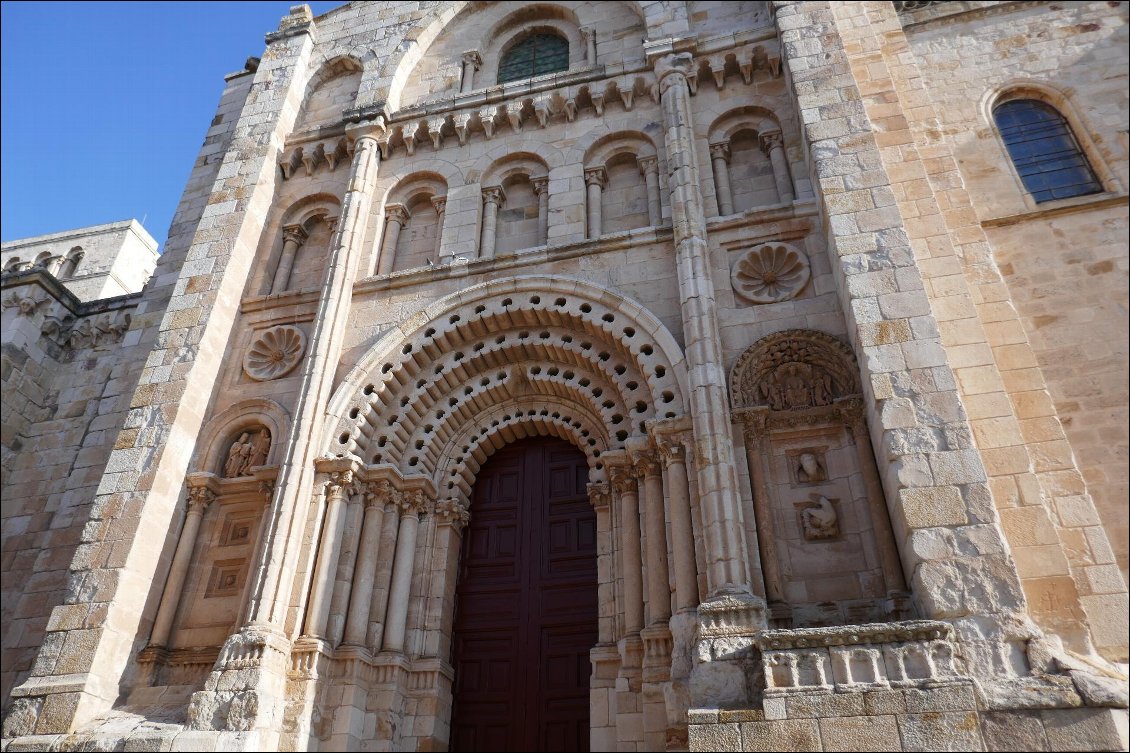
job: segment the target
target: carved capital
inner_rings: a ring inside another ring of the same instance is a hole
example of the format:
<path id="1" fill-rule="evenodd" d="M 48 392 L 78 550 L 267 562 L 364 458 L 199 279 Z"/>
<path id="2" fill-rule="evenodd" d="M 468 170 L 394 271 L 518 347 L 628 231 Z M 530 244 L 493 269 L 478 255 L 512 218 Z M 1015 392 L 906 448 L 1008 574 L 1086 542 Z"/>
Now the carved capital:
<path id="1" fill-rule="evenodd" d="M 216 495 L 212 490 L 205 486 L 196 486 L 188 488 L 188 513 L 202 515 L 208 506 L 212 502 L 216 499 Z"/>
<path id="2" fill-rule="evenodd" d="M 608 468 L 608 473 L 612 487 L 618 494 L 631 493 L 636 493 L 637 489 L 636 478 L 632 466 L 613 466 Z"/>
<path id="3" fill-rule="evenodd" d="M 717 142 L 709 145 L 710 155 L 712 160 L 722 158 L 725 162 L 729 163 L 731 157 L 730 146 L 729 142 Z"/>
<path id="4" fill-rule="evenodd" d="M 388 135 L 388 130 L 384 116 L 377 116 L 374 120 L 361 123 L 350 124 L 346 126 L 346 135 L 354 140 L 354 149 L 361 148 L 368 149 L 377 148 L 379 140 Z"/>
<path id="5" fill-rule="evenodd" d="M 658 160 L 657 156 L 646 156 L 637 158 L 637 163 L 641 174 L 645 176 L 649 174 L 658 174 Z"/>
<path id="6" fill-rule="evenodd" d="M 468 524 L 470 518 L 470 514 L 468 509 L 457 501 L 451 499 L 438 502 L 434 510 L 440 524 L 448 525 L 458 531 L 462 531 L 464 527 Z"/>
<path id="7" fill-rule="evenodd" d="M 283 233 L 284 243 L 292 243 L 296 246 L 300 246 L 304 243 L 308 236 L 304 228 L 300 225 L 288 225 L 283 227 Z"/>
<path id="8" fill-rule="evenodd" d="M 354 481 L 354 474 L 352 470 L 345 470 L 343 471 L 335 471 L 328 474 L 327 485 L 327 494 L 332 498 L 343 498 L 349 494 Z"/>
<path id="9" fill-rule="evenodd" d="M 660 465 L 657 458 L 653 453 L 648 452 L 646 453 L 635 453 L 636 457 L 634 466 L 637 474 L 641 478 L 649 476 L 654 476 L 660 474 Z"/>
<path id="10" fill-rule="evenodd" d="M 419 489 L 412 489 L 400 493 L 397 501 L 400 511 L 402 517 L 409 516 L 413 516 L 417 517 L 426 511 L 427 500 L 423 491 Z"/>
<path id="11" fill-rule="evenodd" d="M 502 205 L 505 201 L 505 192 L 501 186 L 490 186 L 482 189 L 482 193 L 484 205 L 492 204 L 496 206 Z"/>
<path id="12" fill-rule="evenodd" d="M 365 499 L 366 507 L 382 507 L 387 504 L 394 501 L 395 491 L 389 481 L 385 479 L 382 479 L 377 481 L 368 483 L 365 488 Z"/>
<path id="13" fill-rule="evenodd" d="M 539 178 L 535 178 L 531 180 L 532 185 L 535 192 L 539 197 L 547 193 L 548 191 L 548 184 L 549 180 L 548 177 L 541 177 Z"/>
<path id="14" fill-rule="evenodd" d="M 594 28 L 590 26 L 584 26 L 577 29 L 583 41 L 587 42 L 591 38 L 595 35 L 596 32 Z"/>
<path id="15" fill-rule="evenodd" d="M 273 480 L 261 480 L 259 486 L 259 491 L 265 498 L 269 502 L 274 492 L 275 484 Z"/>
<path id="16" fill-rule="evenodd" d="M 665 467 L 669 467 L 674 463 L 685 464 L 686 460 L 686 439 L 681 435 L 664 435 L 656 438 L 656 444 L 661 459 Z"/>
<path id="17" fill-rule="evenodd" d="M 411 217 L 410 213 L 404 205 L 398 204 L 388 204 L 385 208 L 385 216 L 386 222 L 396 222 L 402 226 L 406 224 Z"/>
<path id="18" fill-rule="evenodd" d="M 759 134 L 759 142 L 763 151 L 767 154 L 774 149 L 783 147 L 783 138 L 781 130 L 763 132 Z"/>
<path id="19" fill-rule="evenodd" d="M 462 53 L 461 57 L 462 61 L 465 65 L 471 65 L 476 71 L 480 69 L 482 64 L 482 59 L 480 53 L 476 50 L 469 50 Z"/>
<path id="20" fill-rule="evenodd" d="M 608 509 L 611 501 L 611 491 L 609 483 L 589 483 L 587 487 L 590 503 L 595 510 L 599 511 Z"/>
<path id="21" fill-rule="evenodd" d="M 433 196 L 431 200 L 432 205 L 436 212 L 441 215 L 445 213 L 447 199 L 446 194 L 442 196 Z"/>
<path id="22" fill-rule="evenodd" d="M 600 166 L 589 168 L 584 170 L 584 175 L 586 186 L 598 185 L 602 190 L 607 184 L 607 173 L 604 166 Z"/>
<path id="23" fill-rule="evenodd" d="M 692 55 L 688 52 L 681 52 L 667 55 L 658 59 L 655 64 L 655 70 L 661 94 L 666 92 L 673 85 L 687 86 L 689 90 L 688 78 L 695 74 L 694 60 Z"/>

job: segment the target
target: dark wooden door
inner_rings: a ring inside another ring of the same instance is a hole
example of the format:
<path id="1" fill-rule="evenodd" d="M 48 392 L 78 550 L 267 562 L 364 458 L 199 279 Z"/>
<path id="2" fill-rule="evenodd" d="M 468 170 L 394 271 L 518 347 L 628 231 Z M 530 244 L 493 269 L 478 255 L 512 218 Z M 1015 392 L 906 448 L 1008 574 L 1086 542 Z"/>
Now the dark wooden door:
<path id="1" fill-rule="evenodd" d="M 584 454 L 562 439 L 526 439 L 497 452 L 481 469 L 474 488 L 470 523 L 464 537 L 456 599 L 453 650 L 455 680 L 451 749 L 455 751 L 588 751 L 589 739 L 589 651 L 598 639 L 596 521 L 586 491 L 588 469 Z"/>

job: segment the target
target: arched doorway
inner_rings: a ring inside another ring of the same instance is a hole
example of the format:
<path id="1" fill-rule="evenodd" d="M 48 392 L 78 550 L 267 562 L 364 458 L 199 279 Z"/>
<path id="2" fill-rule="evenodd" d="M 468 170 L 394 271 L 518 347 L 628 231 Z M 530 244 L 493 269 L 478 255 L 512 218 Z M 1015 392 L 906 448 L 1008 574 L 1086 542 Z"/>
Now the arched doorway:
<path id="1" fill-rule="evenodd" d="M 589 650 L 598 642 L 598 612 L 596 518 L 587 496 L 588 467 L 585 455 L 568 442 L 554 438 L 539 437 L 520 440 L 498 451 L 481 469 L 474 485 L 470 524 L 464 534 L 457 589 L 453 644 L 455 675 L 451 738 L 451 750 L 521 751 L 526 750 L 585 751 L 589 750 Z"/>

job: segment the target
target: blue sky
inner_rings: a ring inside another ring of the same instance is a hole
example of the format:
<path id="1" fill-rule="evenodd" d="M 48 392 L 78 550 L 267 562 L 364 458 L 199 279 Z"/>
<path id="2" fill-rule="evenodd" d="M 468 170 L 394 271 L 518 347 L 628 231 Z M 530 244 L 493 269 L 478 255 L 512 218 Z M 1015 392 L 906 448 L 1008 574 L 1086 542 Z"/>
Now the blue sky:
<path id="1" fill-rule="evenodd" d="M 262 56 L 265 33 L 275 29 L 291 2 L 2 2 L 0 14 L 0 237 L 7 240 L 132 218 L 140 219 L 163 246 L 172 216 L 223 89 L 223 74 L 241 69 L 248 56 Z M 315 15 L 344 3 L 312 2 Z"/>

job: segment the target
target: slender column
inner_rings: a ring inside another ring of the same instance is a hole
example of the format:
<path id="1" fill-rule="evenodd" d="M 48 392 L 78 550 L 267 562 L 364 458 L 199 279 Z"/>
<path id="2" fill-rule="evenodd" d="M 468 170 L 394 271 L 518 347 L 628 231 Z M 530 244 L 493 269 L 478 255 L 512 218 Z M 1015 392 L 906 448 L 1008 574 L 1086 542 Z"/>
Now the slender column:
<path id="1" fill-rule="evenodd" d="M 578 29 L 585 47 L 586 55 L 585 61 L 587 65 L 591 67 L 597 65 L 596 44 L 596 32 L 595 28 L 586 26 Z"/>
<path id="2" fill-rule="evenodd" d="M 538 198 L 538 237 L 540 246 L 548 243 L 548 177 L 542 177 L 531 180 L 533 188 Z"/>
<path id="3" fill-rule="evenodd" d="M 346 523 L 337 565 L 331 599 L 330 614 L 325 636 L 331 646 L 338 646 L 342 639 L 355 575 L 355 571 L 361 538 L 364 509 L 364 497 L 354 486 L 347 510 Z"/>
<path id="4" fill-rule="evenodd" d="M 308 606 L 304 634 L 311 637 L 325 638 L 343 534 L 345 527 L 349 487 L 353 481 L 352 471 L 342 471 L 331 474 L 327 489 L 327 505 L 326 520 L 322 530 L 311 595 Z"/>
<path id="5" fill-rule="evenodd" d="M 637 483 L 630 466 L 614 466 L 608 468 L 612 485 L 619 497 L 621 512 L 621 547 L 623 556 L 624 602 L 624 635 L 629 636 L 639 633 L 644 624 L 642 574 L 641 537 Z"/>
<path id="6" fill-rule="evenodd" d="M 677 612 L 693 609 L 699 604 L 698 582 L 688 476 L 685 463 L 686 447 L 681 436 L 665 436 L 657 441 L 666 470 L 667 509 L 671 518 L 672 546 L 675 570 L 675 608 Z"/>
<path id="7" fill-rule="evenodd" d="M 384 235 L 377 272 L 378 275 L 385 275 L 392 272 L 395 261 L 396 249 L 400 233 L 409 220 L 411 215 L 405 206 L 398 204 L 388 204 L 385 209 L 385 220 Z"/>
<path id="8" fill-rule="evenodd" d="M 658 174 L 658 158 L 655 156 L 641 157 L 637 161 L 641 174 L 644 175 L 647 194 L 649 222 L 650 226 L 657 226 L 661 224 L 661 204 Z"/>
<path id="9" fill-rule="evenodd" d="M 432 561 L 432 575 L 425 618 L 426 636 L 424 654 L 430 656 L 449 656 L 453 622 L 453 612 L 458 572 L 458 563 L 463 531 L 469 522 L 470 514 L 468 508 L 451 498 L 435 504 L 436 540 Z"/>
<path id="10" fill-rule="evenodd" d="M 744 413 L 742 419 L 748 469 L 751 483 L 756 530 L 767 599 L 770 603 L 785 603 L 776 544 L 775 528 L 764 463 L 765 450 L 763 446 L 764 420 L 756 414 Z"/>
<path id="11" fill-rule="evenodd" d="M 367 489 L 364 517 L 361 534 L 361 548 L 355 571 L 356 577 L 350 600 L 345 626 L 343 644 L 348 645 L 365 646 L 378 558 L 385 503 L 391 494 L 389 481 L 381 480 Z"/>
<path id="12" fill-rule="evenodd" d="M 858 464 L 863 474 L 868 498 L 868 507 L 877 548 L 888 594 L 905 592 L 907 588 L 904 574 L 896 546 L 882 485 L 876 466 L 861 405 L 858 414 L 852 417 L 850 430 L 856 448 Z"/>
<path id="13" fill-rule="evenodd" d="M 611 501 L 610 486 L 606 483 L 589 483 L 587 487 L 590 502 L 596 515 L 597 537 L 599 616 L 598 628 L 600 645 L 611 645 L 614 640 L 615 605 L 616 601 L 614 592 L 612 530 L 611 513 L 610 505 Z"/>
<path id="14" fill-rule="evenodd" d="M 188 491 L 188 502 L 185 520 L 175 552 L 148 645 L 156 647 L 164 647 L 167 643 L 180 600 L 202 518 L 208 506 L 215 498 L 215 494 L 207 487 L 191 487 Z"/>
<path id="15" fill-rule="evenodd" d="M 290 278 L 297 252 L 308 236 L 306 232 L 300 225 L 288 225 L 283 228 L 284 241 L 279 263 L 272 282 L 271 293 L 279 293 L 285 291 L 289 285 Z"/>
<path id="16" fill-rule="evenodd" d="M 637 459 L 636 472 L 643 478 L 644 516 L 647 528 L 647 549 L 649 620 L 649 626 L 664 625 L 671 616 L 671 602 L 669 569 L 661 467 L 656 458 L 649 453 Z"/>
<path id="17" fill-rule="evenodd" d="M 706 229 L 687 74 L 693 71 L 693 59 L 688 52 L 659 58 L 656 65 L 668 154 L 673 226 L 689 380 L 689 403 L 696 444 L 698 486 L 701 502 L 710 595 L 750 593 L 751 572 L 740 523 L 740 505 L 728 414 L 723 355 L 706 236 Z"/>
<path id="18" fill-rule="evenodd" d="M 607 185 L 607 174 L 604 166 L 587 169 L 583 172 L 587 188 L 587 199 L 588 239 L 598 239 L 602 234 L 602 215 L 601 200 L 603 188 Z"/>
<path id="19" fill-rule="evenodd" d="M 719 214 L 723 216 L 733 214 L 734 210 L 732 191 L 729 172 L 730 146 L 728 142 L 722 142 L 709 145 L 716 191 L 716 196 L 719 208 Z"/>
<path id="20" fill-rule="evenodd" d="M 505 194 L 501 186 L 491 186 L 483 189 L 483 218 L 480 248 L 480 258 L 493 258 L 495 253 L 497 226 L 497 215 L 499 207 L 505 200 Z"/>
<path id="21" fill-rule="evenodd" d="M 771 164 L 778 196 L 781 203 L 788 203 L 794 201 L 794 192 L 786 158 L 783 147 L 783 140 L 781 131 L 771 131 L 759 135 L 761 146 L 769 157 Z"/>
<path id="22" fill-rule="evenodd" d="M 419 489 L 403 493 L 400 504 L 400 524 L 393 567 L 388 609 L 382 651 L 402 652 L 404 647 L 407 617 L 419 520 L 419 516 L 424 507 L 424 495 Z"/>
<path id="23" fill-rule="evenodd" d="M 480 69 L 482 62 L 479 52 L 475 50 L 471 50 L 462 53 L 462 68 L 461 93 L 468 93 L 474 90 L 474 75 L 476 71 Z"/>
<path id="24" fill-rule="evenodd" d="M 435 249 L 435 258 L 437 264 L 442 257 L 442 241 L 445 212 L 447 198 L 446 195 L 433 197 L 431 202 L 437 214 L 436 244 Z"/>
<path id="25" fill-rule="evenodd" d="M 399 525 L 400 493 L 393 490 L 384 505 L 383 525 L 380 536 L 379 551 L 387 554 L 383 557 L 379 557 L 368 619 L 369 623 L 366 644 L 374 651 L 379 650 L 382 643 L 387 614 L 392 573 L 394 555 Z"/>

